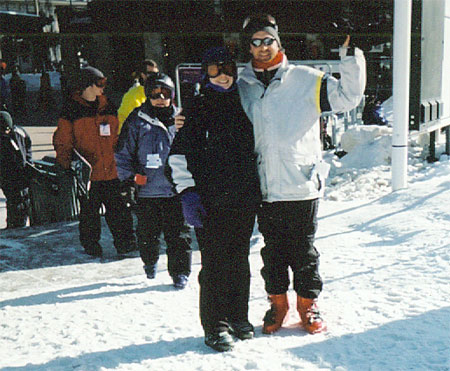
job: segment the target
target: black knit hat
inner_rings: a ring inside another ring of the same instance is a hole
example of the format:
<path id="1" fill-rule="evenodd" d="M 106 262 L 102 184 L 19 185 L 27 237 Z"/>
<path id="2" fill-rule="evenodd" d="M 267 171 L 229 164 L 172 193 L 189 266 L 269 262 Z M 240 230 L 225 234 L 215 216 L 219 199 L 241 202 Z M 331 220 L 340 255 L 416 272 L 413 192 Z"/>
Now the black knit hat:
<path id="1" fill-rule="evenodd" d="M 278 26 L 274 17 L 269 14 L 262 13 L 264 14 L 258 14 L 252 15 L 246 18 L 243 25 L 243 31 L 248 37 L 250 43 L 250 37 L 255 33 L 260 31 L 264 31 L 274 37 L 278 44 L 279 48 L 282 48 L 280 38 L 278 32 Z"/>
<path id="2" fill-rule="evenodd" d="M 232 61 L 233 61 L 233 59 L 229 51 L 224 47 L 218 46 L 220 47 L 214 47 L 207 50 L 204 54 L 202 58 L 202 65 L 206 65 L 209 63 L 215 63 L 213 62 L 220 63 Z"/>
<path id="3" fill-rule="evenodd" d="M 202 58 L 202 67 L 203 79 L 208 78 L 207 71 L 208 64 L 218 63 L 219 64 L 229 62 L 236 64 L 231 54 L 227 48 L 222 46 L 218 46 L 209 49 L 205 52 Z M 235 73 L 233 76 L 237 80 L 237 67 Z"/>
<path id="4" fill-rule="evenodd" d="M 87 67 L 82 68 L 80 72 L 80 77 L 79 86 L 81 90 L 83 90 L 92 85 L 96 83 L 98 84 L 105 85 L 106 83 L 106 78 L 103 73 L 99 70 L 91 66 L 87 66 Z"/>
<path id="5" fill-rule="evenodd" d="M 7 129 L 11 129 L 12 130 L 14 126 L 13 123 L 11 116 L 7 111 L 0 111 L 0 130 L 1 132 L 5 132 Z"/>

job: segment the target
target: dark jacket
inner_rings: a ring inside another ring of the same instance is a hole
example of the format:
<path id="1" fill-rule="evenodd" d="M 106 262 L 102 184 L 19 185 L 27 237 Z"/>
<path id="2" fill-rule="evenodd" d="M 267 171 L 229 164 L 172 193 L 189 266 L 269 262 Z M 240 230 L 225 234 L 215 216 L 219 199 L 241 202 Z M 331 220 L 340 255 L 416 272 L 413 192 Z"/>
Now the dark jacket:
<path id="1" fill-rule="evenodd" d="M 176 133 L 173 117 L 180 111 L 173 106 L 163 110 L 166 117 L 163 118 L 158 115 L 158 111 L 153 108 L 150 103 L 146 102 L 142 106 L 135 109 L 128 117 L 124 123 L 120 135 L 119 143 L 116 152 L 116 157 L 119 179 L 123 181 L 129 179 L 133 179 L 136 174 L 147 175 L 147 183 L 138 189 L 138 197 L 148 198 L 151 197 L 173 197 L 176 193 L 174 188 L 165 175 L 165 168 L 171 145 Z"/>
<path id="2" fill-rule="evenodd" d="M 118 139 L 118 120 L 115 107 L 110 104 L 105 96 L 99 96 L 95 102 L 88 102 L 82 98 L 79 94 L 75 94 L 63 109 L 61 116 L 58 121 L 58 126 L 53 136 L 53 144 L 56 151 L 56 159 L 59 164 L 68 170 L 72 159 L 72 152 L 74 148 L 91 164 L 92 168 L 91 181 L 103 181 L 117 179 L 117 173 L 116 164 L 114 156 L 114 149 Z M 109 135 L 100 135 L 100 126 L 105 126 L 109 125 Z"/>
<path id="3" fill-rule="evenodd" d="M 4 133 L 0 135 L 0 187 L 5 188 L 23 189 L 27 187 L 29 183 L 26 171 L 26 163 L 31 161 L 31 140 L 29 136 L 22 127 L 14 126 L 9 134 Z"/>
<path id="4" fill-rule="evenodd" d="M 169 164 L 172 170 L 171 176 L 178 192 L 182 192 L 188 188 L 193 187 L 200 195 L 205 206 L 212 206 L 219 205 L 233 207 L 238 207 L 259 202 L 260 196 L 254 149 L 253 127 L 242 108 L 237 90 L 225 93 L 215 91 L 210 88 L 204 88 L 202 94 L 194 98 L 191 107 L 185 109 L 186 121 L 173 143 L 169 158 Z"/>

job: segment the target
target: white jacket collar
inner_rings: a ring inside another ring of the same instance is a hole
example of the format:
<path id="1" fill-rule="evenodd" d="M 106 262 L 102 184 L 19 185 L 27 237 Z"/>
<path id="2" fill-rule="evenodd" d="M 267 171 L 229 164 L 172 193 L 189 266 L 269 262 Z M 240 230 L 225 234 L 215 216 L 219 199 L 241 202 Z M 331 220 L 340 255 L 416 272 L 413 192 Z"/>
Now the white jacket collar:
<path id="1" fill-rule="evenodd" d="M 139 110 L 138 113 L 138 117 L 146 121 L 152 125 L 157 126 L 162 128 L 166 131 L 168 131 L 168 128 L 157 118 L 153 118 L 151 117 L 146 113 L 141 110 Z M 181 111 L 178 107 L 174 107 L 174 116 L 175 116 Z"/>

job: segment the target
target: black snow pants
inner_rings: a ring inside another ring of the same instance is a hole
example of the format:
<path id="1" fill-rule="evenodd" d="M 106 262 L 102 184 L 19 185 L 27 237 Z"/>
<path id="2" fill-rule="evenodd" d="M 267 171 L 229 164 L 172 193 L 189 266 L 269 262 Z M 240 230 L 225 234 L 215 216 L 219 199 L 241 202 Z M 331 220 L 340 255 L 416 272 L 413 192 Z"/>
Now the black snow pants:
<path id="1" fill-rule="evenodd" d="M 113 237 L 115 249 L 120 253 L 128 250 L 130 245 L 135 245 L 135 238 L 133 230 L 133 221 L 130 213 L 124 212 L 126 205 L 124 200 L 120 194 L 120 181 L 117 179 L 106 181 L 93 181 L 89 193 L 89 198 L 82 198 L 80 201 L 80 210 L 79 225 L 80 241 L 83 247 L 88 247 L 88 246 L 99 242 L 101 235 L 101 223 L 100 208 L 102 204 L 105 206 L 105 219 Z"/>
<path id="2" fill-rule="evenodd" d="M 4 186 L 2 189 L 6 199 L 7 218 L 6 220 L 7 224 L 7 228 L 18 228 L 26 226 L 27 219 L 30 213 L 30 201 L 29 197 L 28 188 L 20 189 L 16 187 L 12 186 Z"/>
<path id="3" fill-rule="evenodd" d="M 169 275 L 173 277 L 180 274 L 189 275 L 191 271 L 191 250 L 190 246 L 191 240 L 188 227 L 184 223 L 184 219 L 180 200 L 178 196 L 173 197 L 159 198 L 138 198 L 137 203 L 136 214 L 138 222 L 137 229 L 137 236 L 140 253 L 141 258 L 145 265 L 152 266 L 156 264 L 159 259 L 160 245 L 159 238 L 162 231 L 167 247 L 167 251 L 168 269 Z"/>
<path id="4" fill-rule="evenodd" d="M 196 235 L 201 253 L 201 261 L 202 267 L 199 274 L 200 292 L 200 319 L 205 332 L 212 331 L 219 321 L 226 322 L 238 322 L 248 320 L 248 307 L 250 284 L 250 268 L 248 259 L 250 244 L 250 240 L 255 222 L 256 207 L 246 208 L 242 207 L 238 209 L 224 209 L 217 208 L 209 210 L 203 228 L 196 228 Z"/>
<path id="5" fill-rule="evenodd" d="M 319 263 L 319 254 L 314 245 L 315 234 L 317 229 L 318 198 L 313 200 L 273 202 L 273 203 L 264 202 L 258 212 L 258 221 L 259 229 L 264 238 L 265 244 L 261 251 L 264 266 L 260 272 L 265 281 L 265 288 L 268 294 L 276 295 L 287 292 L 290 283 L 288 267 L 292 268 L 294 289 L 301 297 L 314 299 L 318 297 L 322 289 L 323 283 L 318 271 Z"/>

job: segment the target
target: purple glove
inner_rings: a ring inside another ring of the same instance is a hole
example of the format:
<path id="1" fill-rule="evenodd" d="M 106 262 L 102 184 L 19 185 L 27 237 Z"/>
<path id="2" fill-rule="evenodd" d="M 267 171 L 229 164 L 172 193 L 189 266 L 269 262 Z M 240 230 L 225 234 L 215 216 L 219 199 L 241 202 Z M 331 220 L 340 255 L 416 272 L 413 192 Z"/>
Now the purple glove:
<path id="1" fill-rule="evenodd" d="M 187 191 L 181 195 L 181 199 L 183 214 L 185 219 L 188 224 L 194 227 L 198 228 L 203 226 L 202 222 L 204 217 L 206 216 L 206 212 L 201 202 L 200 196 L 197 192 Z"/>

